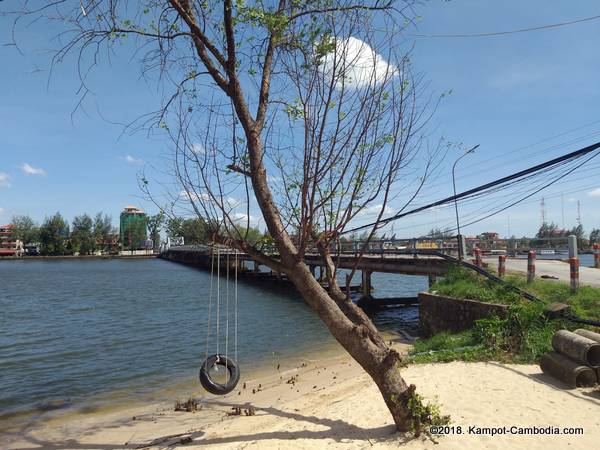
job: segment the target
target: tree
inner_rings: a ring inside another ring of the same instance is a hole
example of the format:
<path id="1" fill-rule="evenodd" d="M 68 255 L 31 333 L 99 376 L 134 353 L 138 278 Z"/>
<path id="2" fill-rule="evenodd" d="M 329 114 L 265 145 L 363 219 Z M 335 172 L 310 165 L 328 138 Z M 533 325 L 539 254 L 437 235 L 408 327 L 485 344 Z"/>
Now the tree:
<path id="1" fill-rule="evenodd" d="M 184 218 L 175 216 L 167 219 L 166 226 L 166 232 L 168 237 L 172 238 L 179 237 L 183 237 L 185 243 L 191 245 L 208 243 L 210 239 L 206 222 L 201 218 Z"/>
<path id="2" fill-rule="evenodd" d="M 13 216 L 11 223 L 14 227 L 15 238 L 21 241 L 26 245 L 28 244 L 35 243 L 39 240 L 39 228 L 31 218 L 31 217 L 25 215 L 23 216 Z"/>
<path id="3" fill-rule="evenodd" d="M 40 229 L 41 254 L 56 256 L 65 254 L 67 250 L 67 245 L 69 241 L 69 226 L 65 219 L 57 212 L 53 217 L 46 218 Z"/>
<path id="4" fill-rule="evenodd" d="M 585 231 L 582 224 L 578 224 L 578 225 L 572 228 L 568 233 L 568 235 L 575 235 L 577 239 L 577 245 L 579 249 L 588 247 L 589 246 L 589 242 L 585 237 Z"/>
<path id="5" fill-rule="evenodd" d="M 97 248 L 101 249 L 104 253 L 111 250 L 111 246 L 114 240 L 115 229 L 112 224 L 112 218 L 105 214 L 104 217 L 100 211 L 94 218 L 93 231 L 93 235 Z"/>
<path id="6" fill-rule="evenodd" d="M 158 214 L 154 215 L 148 217 L 147 225 L 149 234 L 149 238 L 153 241 L 153 250 L 155 251 L 159 248 L 160 240 L 160 232 L 162 227 L 164 223 L 164 212 L 159 212 Z"/>
<path id="7" fill-rule="evenodd" d="M 600 243 L 600 229 L 594 227 L 590 233 L 589 238 L 591 244 L 596 244 Z"/>
<path id="8" fill-rule="evenodd" d="M 86 214 L 74 217 L 72 224 L 71 235 L 70 234 L 72 248 L 74 252 L 77 252 L 82 255 L 88 255 L 94 252 L 97 248 L 93 233 L 93 221 L 91 217 Z"/>
<path id="9" fill-rule="evenodd" d="M 399 431 L 421 426 L 421 399 L 401 376 L 402 357 L 387 345 L 371 321 L 338 284 L 332 244 L 361 217 L 374 222 L 365 237 L 372 240 L 391 201 L 400 210 L 415 198 L 433 166 L 439 147 L 425 146 L 425 125 L 430 115 L 427 100 L 422 98 L 421 78 L 413 75 L 408 55 L 401 53 L 405 14 L 410 3 L 335 0 L 256 2 L 164 0 L 133 4 L 116 0 L 98 1 L 83 14 L 80 2 L 54 3 L 51 16 L 42 9 L 20 14 L 62 21 L 73 32 L 68 43 L 57 53 L 56 61 L 70 51 L 77 51 L 82 73 L 98 62 L 98 47 L 106 44 L 114 49 L 129 36 L 136 36 L 139 49 L 148 49 L 142 66 L 160 69 L 160 80 L 173 90 L 155 115 L 147 115 L 139 125 L 161 127 L 172 139 L 174 150 L 174 170 L 180 187 L 172 193 L 173 204 L 183 199 L 209 228 L 212 241 L 240 249 L 271 269 L 286 274 L 338 341 L 371 377 L 378 387 Z M 249 242 L 250 206 L 256 204 L 279 253 L 276 259 Z M 302 257 L 313 247 L 320 254 L 330 290 L 326 291 L 310 272 Z M 145 192 L 151 196 L 150 183 L 144 176 L 140 181 Z"/>

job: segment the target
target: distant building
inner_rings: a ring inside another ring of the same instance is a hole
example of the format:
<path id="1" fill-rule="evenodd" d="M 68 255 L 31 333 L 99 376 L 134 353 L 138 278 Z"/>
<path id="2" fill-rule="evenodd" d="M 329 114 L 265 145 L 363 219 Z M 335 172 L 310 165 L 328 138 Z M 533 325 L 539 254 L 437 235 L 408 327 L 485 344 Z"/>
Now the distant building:
<path id="1" fill-rule="evenodd" d="M 144 211 L 134 206 L 129 205 L 124 208 L 120 215 L 120 234 L 119 239 L 123 249 L 136 250 L 142 248 L 142 247 L 147 239 L 147 216 Z"/>
<path id="2" fill-rule="evenodd" d="M 23 252 L 23 245 L 21 241 L 16 239 L 14 232 L 14 225 L 9 224 L 7 225 L 0 226 L 0 256 L 21 256 Z"/>

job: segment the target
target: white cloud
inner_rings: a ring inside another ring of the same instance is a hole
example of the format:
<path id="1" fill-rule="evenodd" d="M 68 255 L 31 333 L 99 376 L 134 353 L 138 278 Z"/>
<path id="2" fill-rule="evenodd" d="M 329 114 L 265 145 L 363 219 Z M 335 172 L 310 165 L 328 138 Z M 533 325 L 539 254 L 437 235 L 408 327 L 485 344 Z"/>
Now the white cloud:
<path id="1" fill-rule="evenodd" d="M 191 191 L 189 192 L 185 190 L 181 190 L 179 194 L 180 197 L 187 200 L 197 200 L 210 201 L 210 195 L 206 193 L 195 193 Z"/>
<path id="2" fill-rule="evenodd" d="M 323 69 L 324 73 L 331 77 L 335 69 L 337 80 L 337 87 L 341 87 L 343 79 L 346 87 L 366 87 L 383 82 L 398 74 L 398 68 L 390 64 L 372 48 L 362 40 L 352 37 L 345 39 L 337 39 L 336 53 L 330 53 L 324 58 Z"/>
<path id="3" fill-rule="evenodd" d="M 20 167 L 23 172 L 28 175 L 46 175 L 46 171 L 43 169 L 34 167 L 27 163 L 23 163 Z"/>
<path id="4" fill-rule="evenodd" d="M 0 187 L 10 187 L 11 185 L 10 180 L 10 176 L 9 174 L 4 172 L 0 172 Z"/>
<path id="5" fill-rule="evenodd" d="M 593 190 L 588 192 L 588 196 L 593 197 L 600 197 L 600 187 L 598 187 Z"/>
<path id="6" fill-rule="evenodd" d="M 131 155 L 127 154 L 129 155 L 122 156 L 118 158 L 130 164 L 143 164 L 144 161 L 141 159 L 136 158 Z"/>
<path id="7" fill-rule="evenodd" d="M 205 154 L 206 152 L 205 147 L 200 143 L 193 143 L 191 146 L 191 151 L 196 154 Z"/>
<path id="8" fill-rule="evenodd" d="M 247 224 L 252 227 L 258 227 L 259 225 L 260 219 L 253 215 L 248 215 L 244 213 L 235 213 L 230 216 L 233 221 L 241 226 L 245 226 Z"/>
<path id="9" fill-rule="evenodd" d="M 383 206 L 382 204 L 374 204 L 376 205 L 368 206 L 361 210 L 357 215 L 358 217 L 365 216 L 377 216 L 380 212 Z M 385 206 L 383 218 L 390 214 L 394 212 L 392 208 L 387 205 Z"/>

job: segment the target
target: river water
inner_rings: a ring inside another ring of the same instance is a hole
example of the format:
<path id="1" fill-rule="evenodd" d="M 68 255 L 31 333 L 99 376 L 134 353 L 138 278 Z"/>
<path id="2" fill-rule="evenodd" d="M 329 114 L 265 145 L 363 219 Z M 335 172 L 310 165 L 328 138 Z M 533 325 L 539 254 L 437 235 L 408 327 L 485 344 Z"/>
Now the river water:
<path id="1" fill-rule="evenodd" d="M 63 406 L 67 409 L 85 412 L 120 402 L 164 400 L 169 386 L 189 386 L 196 382 L 198 369 L 206 355 L 210 276 L 204 271 L 157 259 L 83 260 L 34 260 L 0 261 L 0 429 L 48 416 L 48 406 Z M 238 285 L 238 359 L 243 375 L 264 366 L 334 346 L 333 339 L 317 317 L 292 289 L 273 283 L 251 283 L 240 281 Z M 376 297 L 411 296 L 427 287 L 427 278 L 373 273 L 374 293 Z M 235 324 L 234 284 L 220 278 L 220 351 L 225 352 L 226 335 L 229 355 L 234 355 Z M 390 308 L 374 313 L 373 319 L 382 331 L 416 334 L 418 327 L 418 309 L 414 307 Z M 216 329 L 211 328 L 208 352 L 216 353 Z M 216 300 L 212 298 L 213 327 L 215 323 Z M 229 290 L 229 314 L 227 314 L 227 290 Z M 225 333 L 229 316 L 229 333 Z"/>

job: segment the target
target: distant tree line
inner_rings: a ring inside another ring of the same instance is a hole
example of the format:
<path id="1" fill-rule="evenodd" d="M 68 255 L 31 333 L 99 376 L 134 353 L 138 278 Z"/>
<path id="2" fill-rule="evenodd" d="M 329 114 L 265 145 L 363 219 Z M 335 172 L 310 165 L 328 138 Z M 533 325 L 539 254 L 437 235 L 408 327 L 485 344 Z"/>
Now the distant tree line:
<path id="1" fill-rule="evenodd" d="M 543 223 L 536 234 L 536 239 L 531 241 L 531 245 L 554 247 L 564 247 L 564 241 L 560 241 L 548 239 L 549 238 L 565 238 L 571 235 L 577 236 L 577 244 L 579 248 L 586 248 L 595 243 L 599 243 L 598 239 L 600 238 L 600 230 L 596 229 L 592 229 L 588 239 L 586 235 L 582 224 L 580 224 L 570 229 L 565 229 L 559 228 L 557 224 L 552 222 L 548 223 Z"/>
<path id="2" fill-rule="evenodd" d="M 115 243 L 116 230 L 112 223 L 111 217 L 105 214 L 99 213 L 93 218 L 87 214 L 76 216 L 73 220 L 71 226 L 58 211 L 54 216 L 46 217 L 42 223 L 38 225 L 30 216 L 14 216 L 11 223 L 14 227 L 15 238 L 22 241 L 26 245 L 39 244 L 39 250 L 42 255 L 49 255 L 53 256 L 74 254 L 89 255 L 98 251 L 109 252 L 114 249 Z"/>
<path id="3" fill-rule="evenodd" d="M 91 255 L 98 252 L 107 253 L 119 251 L 119 236 L 118 229 L 112 225 L 112 216 L 99 212 L 93 218 L 87 214 L 77 215 L 70 223 L 58 212 L 47 218 L 39 225 L 29 215 L 14 216 L 11 223 L 14 227 L 15 239 L 22 241 L 25 245 L 38 244 L 40 254 L 49 256 L 70 255 L 76 254 Z M 203 220 L 197 218 L 167 217 L 160 211 L 157 215 L 146 216 L 145 221 L 131 223 L 125 231 L 126 241 L 122 243 L 121 249 L 134 250 L 146 234 L 153 242 L 154 250 L 158 250 L 162 231 L 170 238 L 183 237 L 187 245 L 211 243 L 214 228 Z M 271 237 L 256 228 L 239 227 L 241 235 L 248 235 L 247 240 L 254 245 L 269 242 Z"/>

